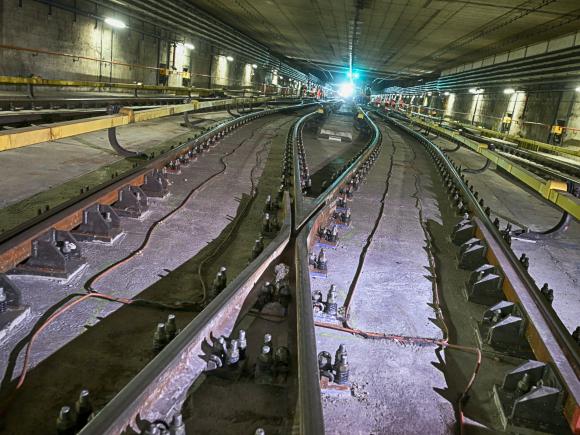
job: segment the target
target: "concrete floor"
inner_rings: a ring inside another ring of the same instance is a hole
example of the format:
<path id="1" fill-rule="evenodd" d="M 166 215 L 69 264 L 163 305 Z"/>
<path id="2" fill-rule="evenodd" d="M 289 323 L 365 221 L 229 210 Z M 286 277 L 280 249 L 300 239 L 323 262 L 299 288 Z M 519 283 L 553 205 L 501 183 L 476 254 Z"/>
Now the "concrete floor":
<path id="1" fill-rule="evenodd" d="M 465 302 L 459 292 L 468 273 L 456 269 L 456 247 L 449 242 L 449 232 L 458 217 L 447 209 L 445 197 L 431 162 L 420 145 L 380 124 L 384 134 L 382 154 L 351 203 L 353 224 L 340 232 L 339 247 L 328 251 L 329 278 L 312 277 L 311 288 L 326 293 L 332 282 L 338 286 L 338 301 L 341 306 L 358 264 L 360 253 L 379 216 L 379 200 L 384 196 L 386 205 L 365 260 L 352 303 L 350 325 L 365 330 L 416 337 L 441 338 L 443 334 L 434 319 L 433 287 L 426 248 L 426 224 L 435 243 L 447 310 L 453 312 L 450 323 L 452 342 L 475 345 L 471 321 L 480 317 L 482 308 Z M 452 433 L 455 429 L 454 402 L 473 366 L 473 357 L 437 351 L 435 346 L 420 346 L 384 341 L 373 341 L 317 327 L 317 348 L 333 354 L 340 343 L 347 344 L 350 366 L 351 393 L 349 397 L 322 396 L 327 434 Z M 90 301 L 65 315 L 42 334 L 34 348 L 31 364 L 40 366 L 32 372 L 18 403 L 47 403 L 51 411 L 69 400 L 70 392 L 91 382 L 99 384 L 114 372 L 114 379 L 128 375 L 128 365 L 115 365 L 115 358 L 130 357 L 136 367 L 145 364 L 151 351 L 126 341 L 147 342 L 149 323 L 154 326 L 156 314 L 128 307 L 113 313 L 118 307 L 102 301 Z M 238 199 L 249 191 L 250 176 L 259 177 L 266 164 L 265 159 L 277 130 L 289 125 L 289 116 L 256 121 L 256 132 L 227 160 L 228 170 L 191 197 L 181 211 L 154 230 L 151 245 L 137 257 L 94 286 L 105 293 L 131 298 L 177 269 L 220 234 L 238 208 Z M 238 145 L 235 133 L 178 175 L 172 175 L 171 195 L 163 200 L 153 200 L 152 210 L 142 220 L 123 219 L 124 237 L 111 245 L 82 243 L 91 265 L 67 283 L 26 277 L 15 278 L 33 309 L 33 318 L 6 342 L 0 343 L 3 355 L 0 368 L 4 375 L 3 387 L 11 388 L 10 381 L 20 373 L 23 345 L 33 325 L 47 310 L 65 300 L 71 293 L 81 291 L 85 279 L 136 248 L 151 224 L 172 209 L 199 183 L 221 168 L 218 158 Z M 508 220 L 540 227 L 551 218 L 557 220 L 559 213 L 497 172 L 491 170 L 469 177 L 490 206 Z M 493 411 L 486 402 L 490 389 L 512 365 L 486 357 L 467 408 L 468 416 L 493 426 Z M 530 257 L 533 277 L 535 258 L 545 259 L 545 274 L 556 266 L 578 271 L 577 241 L 560 238 L 557 244 L 514 241 L 514 249 L 521 243 Z M 357 150 L 361 143 L 318 141 L 305 143 L 310 171 L 328 174 L 336 161 Z M 167 279 L 165 286 L 154 286 L 164 301 L 198 297 L 188 283 L 196 278 L 191 271 L 181 271 L 179 279 Z M 269 419 L 267 412 L 256 419 L 251 407 L 239 406 L 245 420 L 229 428 L 232 433 Z M 204 398 L 202 388 L 197 399 L 187 404 L 188 425 L 194 428 L 203 408 L 194 405 Z M 249 393 L 242 384 L 230 394 L 216 382 L 210 391 L 237 401 Z M 475 168 L 484 164 L 464 149 L 451 155 L 464 166 Z M 270 395 L 281 402 L 270 408 L 273 419 L 282 419 L 281 409 L 287 406 L 277 390 Z M 78 368 L 91 366 L 90 359 L 99 359 L 90 372 L 84 369 L 70 385 L 65 382 Z M 254 236 L 256 229 L 240 228 L 240 247 Z M 522 197 L 522 191 L 529 197 L 527 213 L 520 213 L 515 199 Z M 110 349 L 112 366 L 101 367 L 103 356 L 97 349 Z M 572 297 L 566 311 L 573 321 L 580 305 Z M 203 427 L 212 428 L 215 415 L 203 416 Z M 239 260 L 240 249 L 222 256 Z M 109 323 L 109 328 L 99 333 L 100 323 Z M 99 400 L 115 392 L 106 388 Z M 550 281 L 556 291 L 556 308 L 560 289 Z M 571 282 L 577 283 L 575 274 L 569 272 Z M 39 428 L 25 433 L 46 433 Z M 242 416 L 230 409 L 233 419 Z M 52 390 L 45 391 L 44 386 L 52 383 Z M 96 339 L 94 349 L 87 344 Z M 269 409 L 264 402 L 259 409 Z"/>
<path id="2" fill-rule="evenodd" d="M 431 192 L 432 179 L 421 170 L 421 164 L 429 164 L 422 155 L 416 159 L 415 152 L 394 135 L 394 143 L 385 136 L 381 154 L 370 174 L 350 205 L 352 209 L 352 225 L 341 232 L 338 247 L 327 252 L 329 265 L 328 279 L 311 278 L 312 291 L 320 290 L 325 295 L 331 284 L 337 284 L 339 306 L 343 303 L 358 264 L 360 252 L 378 217 L 379 201 L 387 189 L 385 210 L 367 254 L 351 307 L 350 323 L 352 327 L 382 333 L 435 338 L 441 338 L 441 331 L 432 321 L 436 314 L 429 305 L 433 298 L 423 231 L 419 218 L 420 209 L 424 219 L 440 220 L 437 204 Z M 351 397 L 335 397 L 323 394 L 326 434 L 452 433 L 455 421 L 453 406 L 434 389 L 445 389 L 445 376 L 435 367 L 436 360 L 433 346 L 424 347 L 410 346 L 384 341 L 367 340 L 347 334 L 317 327 L 317 351 L 328 350 L 333 356 L 340 342 L 347 345 L 350 367 Z"/>
<path id="3" fill-rule="evenodd" d="M 537 241 L 514 237 L 511 246 L 518 257 L 524 252 L 530 259 L 530 273 L 540 288 L 546 281 L 554 291 L 553 307 L 566 327 L 572 332 L 580 323 L 580 223 L 573 219 L 567 231 L 555 237 Z M 499 217 L 503 227 L 508 221 L 515 225 L 537 231 L 542 231 L 552 227 L 559 221 L 562 212 L 512 178 L 498 171 L 492 166 L 480 174 L 466 174 L 470 182 L 485 200 L 485 204 L 491 207 L 492 215 Z M 462 147 L 457 151 L 449 153 L 450 157 L 465 168 L 477 169 L 484 165 L 485 158 Z M 455 145 L 444 139 L 438 138 L 432 140 L 445 149 L 454 149 Z"/>
<path id="4" fill-rule="evenodd" d="M 181 210 L 154 230 L 149 244 L 142 254 L 99 281 L 95 287 L 99 291 L 130 298 L 194 255 L 209 242 L 215 239 L 236 213 L 239 198 L 250 190 L 250 172 L 256 165 L 256 153 L 263 148 L 264 142 L 258 136 L 255 140 L 248 140 L 230 157 L 225 158 L 228 166 L 225 172 L 206 185 L 190 198 Z M 170 175 L 170 195 L 162 199 L 150 198 L 150 210 L 140 219 L 122 218 L 123 235 L 112 244 L 94 243 L 81 243 L 81 248 L 89 264 L 84 270 L 65 283 L 55 280 L 22 276 L 12 276 L 13 281 L 22 289 L 23 303 L 33 306 L 33 320 L 35 320 L 68 294 L 80 291 L 85 280 L 99 270 L 123 257 L 140 245 L 147 231 L 153 223 L 173 209 L 183 200 L 190 190 L 224 167 L 219 160 L 224 154 L 230 152 L 239 144 L 236 140 L 238 133 L 234 133 L 188 166 L 183 168 L 180 175 Z M 100 317 L 112 311 L 115 307 L 103 302 L 89 301 L 86 309 L 81 310 L 86 316 L 73 312 L 64 318 L 62 324 L 46 331 L 46 342 L 41 338 L 35 347 L 39 353 L 32 356 L 33 365 L 60 346 L 82 331 L 85 326 L 95 324 Z M 9 351 L 31 328 L 33 321 L 2 345 L 4 351 Z M 277 124 L 275 119 L 262 119 L 255 122 L 257 128 L 268 123 Z M 60 331 L 56 341 L 50 332 Z M 7 360 L 2 358 L 1 364 L 4 371 Z M 260 175 L 260 168 L 252 174 L 256 177 Z M 63 331 L 63 327 L 70 329 L 70 333 Z M 167 248 L 167 253 L 159 250 Z"/>
<path id="5" fill-rule="evenodd" d="M 325 296 L 331 284 L 337 285 L 339 307 L 343 303 L 359 261 L 359 255 L 378 217 L 380 200 L 387 189 L 385 210 L 367 254 L 351 307 L 350 323 L 352 327 L 370 331 L 421 337 L 441 338 L 441 331 L 431 320 L 436 314 L 428 305 L 432 300 L 432 286 L 427 268 L 429 264 L 424 242 L 425 236 L 418 217 L 420 209 L 424 219 L 440 220 L 436 202 L 430 190 L 432 182 L 428 176 L 417 177 L 423 172 L 416 160 L 415 152 L 396 137 L 394 144 L 385 136 L 381 155 L 352 202 L 352 226 L 340 231 L 340 240 L 337 248 L 328 250 L 328 278 L 311 277 L 311 291 L 321 291 Z M 434 365 L 436 360 L 433 346 L 426 347 L 406 346 L 385 341 L 367 340 L 344 333 L 316 327 L 318 353 L 325 350 L 333 355 L 340 343 L 346 343 L 350 365 L 351 397 L 339 397 L 323 393 L 323 403 L 326 434 L 406 433 L 451 433 L 455 422 L 453 406 L 434 389 L 446 387 L 445 377 Z M 354 148 L 353 144 L 323 141 L 309 142 L 305 140 L 307 159 L 312 172 L 320 170 L 332 160 Z M 423 155 L 422 164 L 429 164 Z"/>
<path id="6" fill-rule="evenodd" d="M 459 219 L 428 156 L 421 146 L 401 133 L 394 132 L 382 123 L 383 147 L 380 157 L 351 203 L 353 221 L 350 227 L 340 231 L 338 247 L 327 251 L 328 277 L 311 276 L 312 291 L 326 292 L 332 283 L 337 285 L 339 306 L 343 304 L 360 260 L 361 251 L 379 218 L 374 236 L 366 254 L 351 306 L 349 326 L 367 331 L 413 337 L 442 338 L 443 334 L 433 309 L 434 287 L 427 251 L 434 257 L 438 291 L 450 342 L 473 348 L 479 347 L 474 327 L 487 307 L 467 302 L 461 291 L 470 273 L 457 267 L 457 247 L 450 241 L 449 234 Z M 326 431 L 333 434 L 452 433 L 457 430 L 455 408 L 457 399 L 471 376 L 475 362 L 473 354 L 450 349 L 441 350 L 431 345 L 416 345 L 399 341 L 370 340 L 322 327 L 316 327 L 318 352 L 325 350 L 333 355 L 340 343 L 346 344 L 349 356 L 351 392 L 345 398 L 323 392 L 323 401 Z M 495 350 L 485 347 L 481 369 L 470 392 L 470 399 L 465 408 L 465 429 L 470 433 L 495 433 L 499 428 L 499 414 L 489 397 L 494 385 L 501 384 L 504 374 L 532 356 L 526 350 L 503 359 Z M 501 194 L 516 198 L 519 188 L 500 175 L 484 182 L 489 191 L 479 189 L 484 198 L 493 197 L 499 203 Z M 545 215 L 532 221 L 537 224 L 558 214 L 544 205 Z M 468 155 L 462 165 L 475 168 L 482 162 L 472 162 Z M 385 197 L 385 212 L 379 217 L 380 198 Z M 552 268 L 559 263 L 551 260 L 546 266 Z M 522 218 L 509 213 L 505 211 L 509 219 Z M 579 312 L 576 305 L 567 312 Z M 426 238 L 431 242 L 431 248 L 427 248 Z"/>
<path id="7" fill-rule="evenodd" d="M 92 187 L 111 179 L 112 172 L 122 172 L 132 167 L 131 160 L 121 157 L 110 147 L 106 130 L 63 139 L 58 141 L 41 143 L 0 153 L 0 171 L 3 175 L 3 179 L 11 188 L 0 191 L 0 231 L 6 230 L 36 215 L 36 210 L 47 205 L 53 207 L 77 195 L 81 187 L 88 185 Z M 192 129 L 181 126 L 183 116 L 167 117 L 118 128 L 117 136 L 121 145 L 132 151 L 150 152 L 181 143 L 200 129 L 210 124 L 231 117 L 226 111 L 199 114 L 190 116 L 192 120 L 198 118 L 206 120 Z"/>

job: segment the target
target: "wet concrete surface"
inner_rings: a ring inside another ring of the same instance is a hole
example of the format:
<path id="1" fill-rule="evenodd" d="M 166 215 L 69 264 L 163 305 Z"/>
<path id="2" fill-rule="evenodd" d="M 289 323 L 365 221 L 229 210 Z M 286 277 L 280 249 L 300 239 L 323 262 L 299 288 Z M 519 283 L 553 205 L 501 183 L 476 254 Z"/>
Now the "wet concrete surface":
<path id="1" fill-rule="evenodd" d="M 236 148 L 235 153 L 226 158 L 227 170 L 202 188 L 187 201 L 180 211 L 155 229 L 149 246 L 122 267 L 113 271 L 95 285 L 96 290 L 116 296 L 129 297 L 139 294 L 141 298 L 169 303 L 176 301 L 199 302 L 202 295 L 198 274 L 200 261 L 213 254 L 220 244 L 231 218 L 238 213 L 240 198 L 250 193 L 251 177 L 256 184 L 266 163 L 273 138 L 279 130 L 285 128 L 279 144 L 283 144 L 292 115 L 278 115 L 260 119 L 228 136 L 179 175 L 172 176 L 171 195 L 163 200 L 155 200 L 148 215 L 142 220 L 124 220 L 125 237 L 112 246 L 82 243 L 90 260 L 90 267 L 66 284 L 26 277 L 16 278 L 34 312 L 33 320 L 37 321 L 81 289 L 84 281 L 98 270 L 123 257 L 140 244 L 148 227 L 180 202 L 188 192 L 211 174 L 222 168 L 219 159 Z M 12 413 L 6 422 L 8 428 L 23 430 L 27 434 L 46 433 L 38 423 L 46 420 L 51 428 L 59 406 L 73 402 L 80 388 L 90 389 L 97 407 L 102 406 L 152 358 L 152 335 L 156 324 L 175 310 L 116 305 L 103 301 L 89 300 L 64 314 L 40 335 L 33 348 L 31 367 L 37 366 L 28 374 L 25 385 L 11 400 L 11 410 L 20 409 L 32 412 Z M 254 229 L 241 228 L 233 235 L 235 248 L 227 250 L 234 262 L 227 263 L 229 280 L 233 278 L 246 264 L 253 245 L 245 238 L 255 239 L 259 231 L 264 197 L 272 192 L 262 187 L 249 225 Z M 13 377 L 19 375 L 22 366 L 23 348 L 34 325 L 30 322 L 3 344 L 4 397 L 14 389 Z M 278 179 L 281 151 L 277 151 L 271 166 L 267 187 L 277 186 L 272 179 Z M 218 256 L 206 264 L 205 279 L 215 274 L 223 259 Z M 176 312 L 178 326 L 183 327 L 195 313 Z"/>
<path id="2" fill-rule="evenodd" d="M 539 240 L 532 240 L 519 237 L 512 237 L 512 248 L 518 257 L 524 252 L 530 259 L 529 272 L 540 288 L 546 282 L 554 291 L 553 307 L 566 327 L 571 332 L 580 325 L 579 315 L 580 311 L 580 223 L 573 218 L 567 231 L 552 237 Z M 497 170 L 492 163 L 489 168 L 480 174 L 466 174 L 467 178 L 485 201 L 486 205 L 491 207 L 493 217 L 497 216 L 501 220 L 502 229 L 509 221 L 516 227 L 529 228 L 534 231 L 544 231 L 556 225 L 561 218 L 562 212 L 512 177 Z M 452 159 L 465 168 L 480 168 L 485 164 L 485 158 L 463 148 L 448 154 Z M 444 149 L 454 149 L 455 145 L 442 138 L 437 138 L 432 140 Z"/>

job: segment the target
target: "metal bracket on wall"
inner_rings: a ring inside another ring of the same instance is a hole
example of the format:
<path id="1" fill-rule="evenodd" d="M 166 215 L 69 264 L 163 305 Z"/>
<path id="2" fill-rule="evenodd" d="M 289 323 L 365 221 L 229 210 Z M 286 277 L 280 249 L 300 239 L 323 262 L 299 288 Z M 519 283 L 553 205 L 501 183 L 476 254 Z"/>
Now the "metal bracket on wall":
<path id="1" fill-rule="evenodd" d="M 119 155 L 126 157 L 146 157 L 145 153 L 138 152 L 134 152 L 126 149 L 122 147 L 118 141 L 116 134 L 116 127 L 109 127 L 108 130 L 108 139 L 111 146 Z M 115 114 L 119 112 L 121 106 L 117 105 L 112 105 L 107 108 L 107 114 Z"/>
<path id="2" fill-rule="evenodd" d="M 563 212 L 562 216 L 556 225 L 544 231 L 537 232 L 535 231 L 529 231 L 525 233 L 518 235 L 519 238 L 527 239 L 532 240 L 536 240 L 549 239 L 566 232 L 569 227 L 572 220 L 572 216 L 567 212 Z"/>
<path id="3" fill-rule="evenodd" d="M 486 159 L 486 161 L 484 165 L 480 168 L 476 169 L 463 169 L 463 173 L 478 174 L 483 172 L 489 167 L 490 163 L 490 159 Z"/>
<path id="4" fill-rule="evenodd" d="M 184 112 L 184 125 L 189 128 L 193 128 L 198 124 L 202 123 L 205 120 L 203 119 L 199 119 L 194 122 L 192 122 L 189 118 L 189 111 L 185 111 L 187 112 Z"/>

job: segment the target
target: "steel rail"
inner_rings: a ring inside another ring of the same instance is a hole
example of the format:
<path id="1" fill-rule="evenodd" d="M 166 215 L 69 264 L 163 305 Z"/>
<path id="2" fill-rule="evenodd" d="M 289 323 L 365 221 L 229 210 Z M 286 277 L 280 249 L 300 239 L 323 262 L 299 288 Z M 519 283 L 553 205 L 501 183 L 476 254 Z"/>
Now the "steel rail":
<path id="1" fill-rule="evenodd" d="M 338 190 L 347 182 L 347 178 L 360 166 L 376 146 L 381 145 L 381 132 L 371 118 L 365 113 L 365 119 L 371 128 L 373 134 L 371 139 L 365 148 L 329 187 L 317 197 L 310 209 L 305 214 L 301 188 L 300 172 L 297 159 L 297 143 L 302 130 L 301 124 L 311 118 L 307 116 L 301 118 L 293 128 L 294 136 L 293 140 L 295 157 L 294 162 L 294 231 L 296 235 L 295 253 L 297 278 L 296 282 L 298 347 L 299 401 L 298 408 L 301 413 L 299 422 L 300 434 L 315 435 L 324 433 L 324 425 L 320 395 L 319 370 L 316 358 L 316 342 L 308 261 L 309 236 L 315 219 L 323 214 L 322 210 L 331 206 Z"/>
<path id="2" fill-rule="evenodd" d="M 153 414 L 152 422 L 159 416 L 174 412 L 184 401 L 190 384 L 182 379 L 193 380 L 205 369 L 205 362 L 199 358 L 202 343 L 212 335 L 230 335 L 235 325 L 235 320 L 240 314 L 246 298 L 260 277 L 273 261 L 279 257 L 291 241 L 292 228 L 289 196 L 286 192 L 284 200 L 285 217 L 283 226 L 278 235 L 250 265 L 237 277 L 161 352 L 123 389 L 100 411 L 80 433 L 85 434 L 117 434 L 135 426 L 136 418 L 147 418 Z M 227 122 L 196 140 L 201 140 L 232 124 L 239 124 L 241 120 L 258 117 L 255 113 Z M 314 103 L 264 111 L 267 114 L 306 108 L 316 105 Z"/>
<path id="3" fill-rule="evenodd" d="M 577 164 L 556 159 L 545 153 L 541 153 L 520 147 L 516 144 L 511 145 L 505 141 L 501 141 L 497 139 L 478 135 L 467 132 L 462 130 L 461 134 L 469 139 L 490 145 L 508 154 L 516 157 L 520 157 L 535 163 L 541 164 L 559 172 L 555 173 L 549 172 L 548 174 L 563 178 L 567 181 L 576 183 L 580 180 L 576 177 L 580 176 L 580 164 Z"/>
<path id="4" fill-rule="evenodd" d="M 298 399 L 297 408 L 299 413 L 298 418 L 299 435 L 317 435 L 324 434 L 324 423 L 321 399 L 319 368 L 316 356 L 317 352 L 316 340 L 310 283 L 310 278 L 308 262 L 308 230 L 306 228 L 297 235 L 295 249 L 296 279 L 297 331 L 298 385 Z"/>
<path id="5" fill-rule="evenodd" d="M 553 309 L 542 296 L 539 289 L 494 225 L 464 181 L 459 171 L 440 148 L 424 136 L 396 120 L 389 117 L 388 122 L 410 135 L 432 152 L 444 163 L 455 184 L 461 191 L 463 197 L 467 199 L 468 208 L 472 211 L 477 228 L 476 235 L 486 240 L 489 250 L 487 256 L 489 262 L 501 268 L 505 277 L 503 287 L 506 299 L 519 303 L 529 322 L 525 332 L 537 360 L 551 363 L 559 377 L 566 392 L 564 414 L 573 432 L 580 428 L 580 349 Z"/>
<path id="6" fill-rule="evenodd" d="M 520 153 L 500 150 L 496 150 L 497 153 L 510 160 L 527 168 L 532 172 L 539 174 L 543 178 L 547 180 L 559 180 L 565 182 L 569 187 L 568 192 L 572 193 L 570 187 L 580 184 L 580 179 L 570 174 L 567 170 L 557 169 L 549 161 L 545 161 L 542 163 L 540 158 L 534 160 L 524 153 Z"/>
<path id="7" fill-rule="evenodd" d="M 354 172 L 372 151 L 376 145 L 380 144 L 382 136 L 380 130 L 371 118 L 369 117 L 368 112 L 363 112 L 365 120 L 371 128 L 372 134 L 372 138 L 363 150 L 361 150 L 349 165 L 314 201 L 309 210 L 304 211 L 304 201 L 300 189 L 301 183 L 300 168 L 295 165 L 294 170 L 295 181 L 294 190 L 295 216 L 296 216 L 295 231 L 297 234 L 306 224 L 309 221 L 325 207 L 329 201 L 344 182 L 350 173 Z M 294 134 L 298 136 L 300 129 L 299 122 L 306 122 L 310 117 L 307 115 L 300 120 L 294 128 Z M 295 147 L 294 152 L 297 152 Z"/>
<path id="8" fill-rule="evenodd" d="M 546 180 L 534 174 L 507 158 L 490 150 L 486 144 L 481 144 L 465 137 L 460 134 L 445 129 L 439 126 L 416 118 L 412 118 L 411 122 L 417 125 L 435 132 L 455 143 L 459 142 L 475 152 L 485 157 L 535 191 L 548 201 L 554 204 L 561 209 L 569 213 L 577 219 L 580 219 L 580 199 L 569 193 L 566 183 L 553 180 Z"/>
<path id="9" fill-rule="evenodd" d="M 431 121 L 438 123 L 442 122 L 444 120 L 454 126 L 450 128 L 449 126 L 441 125 L 441 127 L 456 132 L 458 131 L 453 128 L 458 125 L 461 128 L 467 128 L 476 131 L 485 137 L 500 138 L 504 140 L 508 140 L 514 142 L 523 148 L 535 151 L 542 150 L 542 152 L 550 152 L 550 153 L 570 155 L 576 157 L 580 157 L 580 151 L 571 149 L 564 147 L 550 144 L 508 134 L 503 134 L 494 130 L 484 128 L 480 126 L 475 126 L 455 120 L 447 116 L 443 117 L 444 119 L 416 112 L 411 112 L 412 114 Z M 393 112 L 391 113 L 397 113 L 406 116 L 403 112 Z M 433 109 L 437 111 L 441 109 Z"/>

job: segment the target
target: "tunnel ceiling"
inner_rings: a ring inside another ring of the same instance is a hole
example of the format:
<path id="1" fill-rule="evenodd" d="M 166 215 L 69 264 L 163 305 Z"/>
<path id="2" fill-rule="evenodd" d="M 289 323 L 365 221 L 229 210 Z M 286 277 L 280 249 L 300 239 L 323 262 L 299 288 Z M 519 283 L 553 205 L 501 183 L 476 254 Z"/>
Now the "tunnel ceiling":
<path id="1" fill-rule="evenodd" d="M 277 52 L 295 61 L 320 77 L 328 80 L 330 75 L 346 69 L 352 56 L 354 69 L 367 71 L 369 76 L 399 79 L 437 75 L 441 70 L 513 48 L 577 30 L 580 24 L 580 0 L 533 0 L 527 1 L 489 0 L 259 0 L 189 0 L 195 5 Z"/>

